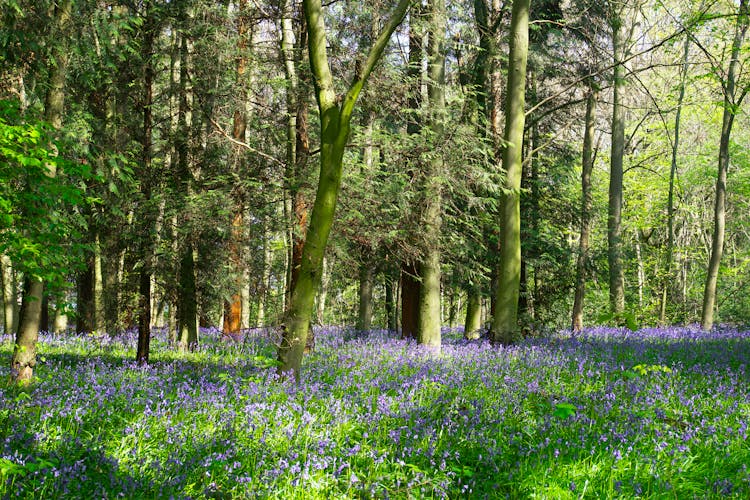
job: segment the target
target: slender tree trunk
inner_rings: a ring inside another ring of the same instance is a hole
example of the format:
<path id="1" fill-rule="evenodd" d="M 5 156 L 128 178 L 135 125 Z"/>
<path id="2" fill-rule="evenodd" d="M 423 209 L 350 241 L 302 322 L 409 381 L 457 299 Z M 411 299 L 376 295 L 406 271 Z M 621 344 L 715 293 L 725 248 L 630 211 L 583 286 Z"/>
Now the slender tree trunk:
<path id="1" fill-rule="evenodd" d="M 402 264 L 401 273 L 401 318 L 402 338 L 407 339 L 416 339 L 416 335 L 418 327 L 419 304 L 420 284 L 418 278 L 418 267 L 416 263 L 405 263 Z"/>
<path id="2" fill-rule="evenodd" d="M 701 322 L 702 329 L 708 331 L 713 327 L 716 298 L 716 291 L 719 271 L 723 250 L 725 234 L 726 204 L 726 190 L 727 172 L 730 160 L 730 138 L 734 119 L 745 94 L 743 91 L 738 101 L 736 94 L 736 80 L 741 69 L 740 54 L 748 28 L 749 21 L 748 12 L 748 0 L 740 0 L 739 8 L 731 54 L 731 58 L 725 84 L 722 127 L 720 140 L 714 216 L 714 230 L 704 292 Z"/>
<path id="3" fill-rule="evenodd" d="M 56 334 L 61 334 L 65 332 L 67 328 L 68 324 L 68 318 L 63 309 L 63 304 L 59 303 L 55 303 L 53 322 L 52 327 L 52 331 Z"/>
<path id="4" fill-rule="evenodd" d="M 179 349 L 184 352 L 189 349 L 194 349 L 198 343 L 198 313 L 195 263 L 196 259 L 196 252 L 191 234 L 187 234 L 179 250 L 180 254 L 179 271 L 179 294 L 177 298 L 176 330 Z M 177 159 L 176 166 L 176 176 L 179 188 L 178 194 L 181 199 L 181 205 L 185 205 L 191 193 L 192 174 L 188 156 L 189 151 L 188 138 L 190 133 L 188 88 L 189 82 L 189 49 L 187 36 L 183 33 L 180 37 L 179 60 L 179 77 L 178 88 L 179 98 L 177 118 L 177 138 L 175 146 Z M 183 24 L 188 22 L 188 13 L 184 12 Z M 182 214 L 177 216 L 183 218 L 183 222 L 187 223 Z"/>
<path id="5" fill-rule="evenodd" d="M 147 3 L 144 24 L 144 38 L 142 48 L 142 54 L 144 65 L 144 91 L 142 107 L 143 118 L 142 155 L 142 172 L 139 176 L 141 187 L 141 196 L 144 202 L 145 208 L 141 216 L 142 231 L 139 252 L 139 259 L 142 265 L 139 276 L 138 315 L 138 342 L 136 354 L 136 360 L 139 365 L 148 364 L 150 351 L 151 323 L 152 281 L 154 253 L 154 242 L 156 226 L 156 219 L 152 208 L 148 207 L 152 199 L 153 180 L 154 176 L 152 161 L 153 108 L 153 91 L 155 72 L 153 61 L 156 30 L 153 11 L 151 5 Z"/>
<path id="6" fill-rule="evenodd" d="M 448 320 L 447 319 L 449 328 L 454 328 L 456 325 L 456 321 L 458 302 L 458 294 L 456 290 L 452 285 L 448 287 L 448 310 L 447 314 Z"/>
<path id="7" fill-rule="evenodd" d="M 0 255 L 0 268 L 1 272 L 0 277 L 2 280 L 3 306 L 3 315 L 4 333 L 7 335 L 15 332 L 15 323 L 17 303 L 16 294 L 16 285 L 12 262 L 8 256 L 4 255 Z"/>
<path id="8" fill-rule="evenodd" d="M 409 49 L 407 75 L 408 81 L 411 86 L 407 102 L 410 115 L 407 125 L 407 134 L 416 135 L 420 133 L 422 125 L 419 111 L 421 104 L 421 89 L 423 54 L 423 35 L 419 21 L 422 9 L 420 3 L 411 12 L 409 16 Z M 416 340 L 419 321 L 419 299 L 420 295 L 419 264 L 410 259 L 402 261 L 400 273 L 401 297 L 401 332 L 402 338 Z"/>
<path id="9" fill-rule="evenodd" d="M 95 330 L 94 323 L 93 289 L 94 273 L 93 255 L 87 256 L 86 268 L 78 275 L 77 284 L 77 299 L 76 304 L 77 308 L 76 315 L 76 332 L 79 334 L 86 332 L 91 332 Z"/>
<path id="10" fill-rule="evenodd" d="M 684 44 L 682 64 L 678 98 L 674 124 L 674 136 L 671 151 L 671 161 L 667 210 L 668 238 L 663 267 L 663 277 L 659 316 L 659 324 L 666 324 L 667 303 L 669 298 L 669 290 L 675 277 L 673 270 L 675 239 L 674 221 L 675 217 L 674 196 L 675 181 L 677 173 L 677 158 L 679 147 L 681 115 L 685 93 L 689 56 L 690 38 L 686 36 Z"/>
<path id="11" fill-rule="evenodd" d="M 636 231 L 634 243 L 636 254 L 638 284 L 638 302 L 639 310 L 643 309 L 645 281 L 646 280 L 645 271 L 645 266 L 643 260 L 641 235 L 639 231 Z"/>
<path id="12" fill-rule="evenodd" d="M 625 76 L 624 53 L 627 42 L 624 38 L 622 25 L 623 21 L 621 14 L 613 14 L 611 25 L 613 32 L 612 36 L 614 60 L 613 81 L 613 96 L 611 154 L 608 215 L 608 244 L 609 288 L 610 308 L 612 313 L 619 314 L 625 310 L 624 284 L 624 274 L 622 262 L 622 217 L 623 195 L 623 166 L 625 139 L 625 109 L 622 102 L 625 88 Z"/>
<path id="13" fill-rule="evenodd" d="M 263 252 L 263 269 L 261 275 L 261 279 L 257 291 L 258 300 L 257 304 L 256 327 L 260 328 L 266 325 L 266 310 L 268 302 L 268 296 L 271 273 L 272 261 L 272 254 L 270 242 L 270 233 L 267 220 L 264 217 L 263 227 L 264 231 Z"/>
<path id="14" fill-rule="evenodd" d="M 327 43 L 323 9 L 320 0 L 302 0 L 309 33 L 308 45 L 311 68 L 314 79 L 320 119 L 320 173 L 316 195 L 307 230 L 298 279 L 292 291 L 288 313 L 283 329 L 282 341 L 278 351 L 280 373 L 294 372 L 295 379 L 299 380 L 302 358 L 309 330 L 315 295 L 320 285 L 323 259 L 334 216 L 340 186 L 343 156 L 349 136 L 351 118 L 357 99 L 375 64 L 379 61 L 392 34 L 405 16 L 411 0 L 400 0 L 389 20 L 373 45 L 364 63 L 355 75 L 352 83 L 341 101 L 337 98 L 327 54 Z"/>
<path id="15" fill-rule="evenodd" d="M 361 331 L 367 331 L 371 329 L 373 310 L 374 266 L 367 260 L 360 265 L 359 280 L 359 302 L 358 317 L 356 325 L 356 330 Z"/>
<path id="16" fill-rule="evenodd" d="M 395 303 L 396 299 L 396 294 L 394 288 L 394 281 L 389 272 L 386 273 L 384 285 L 385 289 L 385 300 L 386 328 L 390 331 L 396 331 L 397 328 L 396 311 Z"/>
<path id="17" fill-rule="evenodd" d="M 243 272 L 245 267 L 244 252 L 244 225 L 245 197 L 244 188 L 240 185 L 236 185 L 232 193 L 233 213 L 229 246 L 229 259 L 233 276 L 230 298 L 224 302 L 223 334 L 233 336 L 238 334 L 241 329 L 242 315 L 242 302 Z M 236 80 L 239 92 L 233 115 L 232 137 L 238 141 L 245 143 L 248 119 L 246 110 L 247 96 L 248 42 L 249 17 L 247 0 L 240 0 L 238 4 L 237 25 L 237 51 Z M 243 152 L 238 145 L 233 154 L 234 165 L 232 167 L 239 177 L 243 175 Z"/>
<path id="18" fill-rule="evenodd" d="M 593 198 L 591 182 L 594 159 L 593 150 L 595 130 L 595 117 L 598 92 L 592 85 L 587 98 L 582 159 L 581 190 L 582 194 L 581 201 L 581 219 L 580 236 L 576 270 L 576 285 L 574 303 L 572 315 L 572 332 L 580 332 L 583 327 L 583 312 L 587 274 L 587 264 L 589 256 L 589 242 L 591 227 L 591 221 L 593 205 Z"/>
<path id="19" fill-rule="evenodd" d="M 522 171 L 523 138 L 525 118 L 525 103 L 526 69 L 528 49 L 529 0 L 513 0 L 509 54 L 509 70 L 506 105 L 505 140 L 506 145 L 503 151 L 503 167 L 506 173 L 505 192 L 501 201 L 501 238 L 500 261 L 498 269 L 498 282 L 495 291 L 496 310 L 492 322 L 492 337 L 494 341 L 506 344 L 513 341 L 518 329 L 517 323 L 521 257 L 520 238 L 520 186 Z"/>
<path id="20" fill-rule="evenodd" d="M 479 287 L 473 286 L 467 290 L 467 306 L 464 333 L 464 337 L 467 339 L 478 339 L 480 335 L 480 331 L 482 324 L 482 299 Z"/>
<path id="21" fill-rule="evenodd" d="M 36 347 L 41 319 L 44 287 L 40 280 L 27 275 L 24 279 L 22 303 L 19 313 L 19 320 L 11 363 L 11 380 L 26 384 L 31 381 L 36 363 Z M 62 126 L 64 111 L 65 87 L 69 57 L 67 45 L 70 29 L 72 4 L 70 0 L 61 0 L 55 8 L 53 34 L 61 36 L 52 44 L 50 60 L 55 62 L 49 66 L 49 84 L 45 101 L 45 118 L 54 130 L 59 130 Z M 56 172 L 54 165 L 48 167 L 48 175 L 55 176 Z"/>
<path id="22" fill-rule="evenodd" d="M 100 235 L 97 229 L 94 238 L 94 280 L 93 284 L 94 314 L 94 327 L 97 332 L 102 332 L 106 330 L 104 297 L 104 282 L 102 262 L 102 255 Z"/>

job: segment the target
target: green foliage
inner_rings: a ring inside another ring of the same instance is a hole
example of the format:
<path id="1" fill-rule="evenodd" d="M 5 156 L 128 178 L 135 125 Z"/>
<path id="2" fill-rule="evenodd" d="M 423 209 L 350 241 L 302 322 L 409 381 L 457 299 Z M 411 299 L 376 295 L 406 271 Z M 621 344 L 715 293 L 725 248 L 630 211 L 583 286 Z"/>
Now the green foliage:
<path id="1" fill-rule="evenodd" d="M 48 283 L 53 290 L 62 288 L 67 275 L 77 267 L 87 246 L 83 237 L 86 227 L 80 211 L 96 201 L 87 195 L 84 182 L 93 176 L 88 165 L 65 158 L 65 142 L 54 140 L 48 127 L 43 122 L 27 120 L 19 113 L 17 103 L 0 100 L 0 222 L 0 251 L 10 256 L 18 270 Z"/>
<path id="2" fill-rule="evenodd" d="M 625 327 L 632 331 L 637 331 L 640 327 L 636 317 L 636 313 L 629 310 L 627 310 L 621 313 L 606 312 L 601 314 L 597 317 L 597 323 L 607 325 L 611 325 Z"/>

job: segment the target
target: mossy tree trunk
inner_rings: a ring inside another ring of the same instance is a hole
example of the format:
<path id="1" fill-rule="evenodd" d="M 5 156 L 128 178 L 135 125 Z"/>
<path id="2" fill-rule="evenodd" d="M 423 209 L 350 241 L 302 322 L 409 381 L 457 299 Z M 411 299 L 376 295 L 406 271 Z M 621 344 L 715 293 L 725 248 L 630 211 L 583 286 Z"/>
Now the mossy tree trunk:
<path id="1" fill-rule="evenodd" d="M 505 192 L 501 200 L 500 223 L 501 246 L 495 293 L 495 310 L 491 327 L 493 341 L 505 344 L 512 342 L 518 329 L 517 321 L 520 279 L 521 252 L 520 235 L 520 186 L 522 174 L 522 160 L 525 117 L 525 95 L 528 48 L 529 0 L 514 0 L 512 7 L 511 28 L 509 52 L 509 65 L 505 114 L 505 147 L 503 151 L 502 162 L 506 175 L 504 188 Z"/>
<path id="2" fill-rule="evenodd" d="M 327 39 L 323 8 L 320 0 L 303 0 L 304 14 L 308 29 L 308 48 L 320 118 L 320 172 L 316 194 L 307 229 L 298 278 L 292 291 L 287 316 L 283 325 L 281 343 L 278 349 L 279 371 L 284 374 L 292 372 L 299 381 L 302 359 L 313 311 L 315 296 L 321 281 L 323 259 L 333 220 L 340 187 L 343 156 L 349 136 L 352 113 L 362 88 L 376 64 L 380 59 L 391 36 L 405 15 L 411 0 L 400 0 L 387 23 L 375 42 L 341 101 L 337 98 L 327 54 Z"/>
<path id="3" fill-rule="evenodd" d="M 420 274 L 420 286 L 417 334 L 417 343 L 439 351 L 441 344 L 441 266 L 440 235 L 442 222 L 441 191 L 443 160 L 438 151 L 426 164 L 423 174 L 423 187 L 424 207 L 421 230 L 424 244 L 419 268 Z M 428 109 L 429 125 L 433 140 L 439 143 L 444 133 L 445 111 L 445 62 L 446 58 L 445 35 L 447 18 L 445 0 L 429 0 L 428 5 L 429 14 L 428 67 L 427 81 L 428 89 Z"/>

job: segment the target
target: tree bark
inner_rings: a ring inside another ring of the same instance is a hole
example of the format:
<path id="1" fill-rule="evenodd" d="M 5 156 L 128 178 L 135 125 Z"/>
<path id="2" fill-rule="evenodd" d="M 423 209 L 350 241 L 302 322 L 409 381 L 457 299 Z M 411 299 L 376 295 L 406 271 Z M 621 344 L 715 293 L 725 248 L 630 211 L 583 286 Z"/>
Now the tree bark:
<path id="1" fill-rule="evenodd" d="M 91 332 L 95 329 L 94 325 L 93 284 L 94 279 L 93 260 L 93 255 L 89 255 L 87 259 L 85 268 L 78 276 L 77 282 L 76 321 L 76 331 L 78 334 Z"/>
<path id="2" fill-rule="evenodd" d="M 422 221 L 422 230 L 424 245 L 419 267 L 420 275 L 419 313 L 418 318 L 417 343 L 439 351 L 441 344 L 441 267 L 440 236 L 442 221 L 441 192 L 441 179 L 444 167 L 441 155 L 437 154 L 428 162 L 424 178 L 423 194 L 425 203 Z M 430 0 L 428 4 L 430 23 L 428 46 L 428 107 L 429 125 L 434 140 L 441 141 L 444 131 L 445 111 L 445 61 L 446 57 L 445 34 L 447 17 L 445 0 Z"/>
<path id="3" fill-rule="evenodd" d="M 176 303 L 176 334 L 179 351 L 193 350 L 198 345 L 198 314 L 195 259 L 196 252 L 191 233 L 187 234 L 179 247 L 179 276 L 178 295 Z M 179 67 L 177 129 L 175 149 L 177 158 L 176 167 L 176 177 L 178 184 L 178 195 L 180 199 L 180 203 L 184 208 L 191 193 L 191 187 L 193 176 L 189 162 L 189 148 L 188 139 L 190 132 L 190 124 L 188 123 L 189 103 L 188 87 L 189 83 L 189 48 L 187 35 L 183 32 L 180 36 L 179 55 Z M 184 214 L 180 214 L 181 223 L 189 227 L 189 222 Z M 183 12 L 182 23 L 186 25 L 189 21 L 188 12 Z"/>
<path id="4" fill-rule="evenodd" d="M 478 339 L 480 335 L 482 310 L 482 299 L 480 291 L 478 287 L 472 286 L 467 290 L 467 306 L 464 333 L 464 337 L 467 339 Z"/>
<path id="5" fill-rule="evenodd" d="M 625 139 L 625 109 L 622 103 L 625 81 L 624 51 L 627 43 L 623 33 L 623 21 L 621 13 L 613 13 L 611 21 L 614 60 L 613 79 L 613 102 L 611 126 L 612 130 L 610 164 L 609 200 L 608 209 L 608 250 L 610 311 L 616 315 L 621 314 L 625 308 L 624 285 L 624 274 L 622 262 L 622 217 L 623 195 L 623 166 Z"/>
<path id="6" fill-rule="evenodd" d="M 703 299 L 701 326 L 703 330 L 707 331 L 713 328 L 718 276 L 723 250 L 725 234 L 726 210 L 726 187 L 727 175 L 730 159 L 730 137 L 735 117 L 745 93 L 738 99 L 736 93 L 736 80 L 741 68 L 740 53 L 748 28 L 748 0 L 740 0 L 739 13 L 736 23 L 735 32 L 731 53 L 731 58 L 724 88 L 723 115 L 719 149 L 718 170 L 716 186 L 714 217 L 714 229 L 712 238 L 711 251 L 708 267 Z"/>
<path id="7" fill-rule="evenodd" d="M 587 264 L 589 256 L 589 244 L 593 203 L 591 180 L 594 160 L 593 149 L 595 130 L 595 119 L 598 91 L 592 84 L 587 99 L 582 159 L 581 190 L 581 221 L 579 245 L 576 268 L 576 285 L 572 318 L 572 332 L 580 332 L 583 327 L 583 312 L 587 274 Z"/>
<path id="8" fill-rule="evenodd" d="M 266 312 L 268 301 L 268 291 L 272 268 L 272 254 L 270 242 L 270 233 L 268 229 L 268 222 L 264 217 L 263 228 L 264 232 L 263 251 L 263 267 L 260 282 L 257 291 L 257 304 L 256 327 L 260 328 L 265 326 L 267 321 Z"/>
<path id="9" fill-rule="evenodd" d="M 4 333 L 7 334 L 15 333 L 16 323 L 16 312 L 17 307 L 15 275 L 11 259 L 5 255 L 0 255 L 0 268 L 1 272 L 0 277 L 2 279 L 3 307 L 3 315 Z"/>
<path id="10" fill-rule="evenodd" d="M 410 0 L 400 0 L 390 19 L 372 47 L 363 65 L 341 101 L 337 98 L 327 55 L 327 43 L 323 9 L 320 0 L 302 0 L 309 34 L 308 45 L 311 68 L 314 78 L 316 94 L 320 116 L 320 173 L 315 200 L 307 229 L 298 279 L 292 291 L 287 317 L 282 329 L 282 340 L 278 350 L 279 372 L 283 374 L 293 372 L 295 379 L 299 380 L 303 354 L 309 330 L 315 295 L 320 285 L 323 259 L 334 216 L 340 186 L 343 155 L 349 137 L 351 117 L 358 97 L 374 66 L 380 59 L 391 35 L 406 14 Z"/>
<path id="11" fill-rule="evenodd" d="M 138 254 L 142 266 L 139 275 L 138 314 L 138 341 L 136 353 L 136 362 L 140 365 L 148 365 L 150 350 L 151 324 L 152 281 L 156 222 L 156 218 L 150 205 L 152 199 L 153 179 L 152 149 L 153 145 L 153 90 L 155 75 L 153 61 L 156 32 L 155 14 L 150 4 L 147 3 L 144 22 L 144 36 L 141 53 L 144 66 L 144 92 L 142 106 L 143 115 L 141 172 L 139 176 L 141 197 L 145 206 L 141 215 L 142 231 Z"/>
<path id="12" fill-rule="evenodd" d="M 240 184 L 236 184 L 233 190 L 232 196 L 233 212 L 229 242 L 229 260 L 233 275 L 230 297 L 224 303 L 224 310 L 223 335 L 237 336 L 241 330 L 242 316 L 242 302 L 243 272 L 245 267 L 243 245 L 244 247 L 244 224 L 245 198 L 244 187 Z M 248 56 L 247 58 L 249 21 L 247 0 L 240 0 L 238 4 L 237 25 L 237 47 L 236 81 L 239 91 L 233 115 L 232 138 L 240 142 L 245 142 L 248 116 L 245 109 L 248 97 L 247 82 Z M 243 174 L 243 151 L 237 145 L 233 154 L 233 161 L 232 170 L 239 179 Z"/>
<path id="13" fill-rule="evenodd" d="M 367 260 L 360 265 L 359 280 L 359 300 L 358 317 L 356 325 L 356 330 L 361 331 L 367 331 L 371 329 L 373 309 L 374 266 Z"/>
<path id="14" fill-rule="evenodd" d="M 385 301 L 386 327 L 390 332 L 395 332 L 397 328 L 396 312 L 395 307 L 395 300 L 394 281 L 390 273 L 386 272 L 384 287 L 385 287 Z"/>
<path id="15" fill-rule="evenodd" d="M 505 344 L 511 343 L 515 338 L 518 327 L 517 321 L 520 278 L 521 249 L 520 242 L 520 186 L 522 171 L 523 138 L 525 119 L 525 95 L 528 46 L 529 0 L 513 0 L 509 54 L 509 72 L 507 90 L 505 132 L 505 147 L 503 151 L 503 167 L 506 173 L 505 192 L 501 201 L 501 237 L 500 262 L 498 268 L 498 280 L 495 292 L 495 314 L 492 321 L 492 335 L 493 341 Z"/>
<path id="16" fill-rule="evenodd" d="M 423 34 L 418 21 L 421 15 L 422 7 L 420 2 L 411 12 L 409 16 L 409 48 L 407 76 L 410 87 L 407 103 L 410 115 L 407 125 L 407 135 L 418 135 L 423 125 L 419 111 L 421 106 L 421 89 L 423 54 Z M 401 296 L 401 338 L 416 340 L 419 321 L 419 303 L 420 289 L 419 264 L 410 258 L 402 261 L 400 272 Z M 413 170 L 410 175 L 414 175 Z"/>
<path id="17" fill-rule="evenodd" d="M 416 335 L 418 328 L 419 303 L 420 285 L 418 278 L 418 267 L 416 263 L 410 262 L 403 262 L 401 269 L 401 320 L 402 338 L 407 339 L 416 339 Z"/>

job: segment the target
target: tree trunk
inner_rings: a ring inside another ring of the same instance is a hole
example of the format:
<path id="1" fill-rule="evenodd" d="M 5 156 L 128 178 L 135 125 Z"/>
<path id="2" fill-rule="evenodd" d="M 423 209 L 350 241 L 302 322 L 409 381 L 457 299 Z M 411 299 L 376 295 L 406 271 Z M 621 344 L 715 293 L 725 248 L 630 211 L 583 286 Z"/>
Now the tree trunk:
<path id="1" fill-rule="evenodd" d="M 395 304 L 394 281 L 390 273 L 386 272 L 384 287 L 385 287 L 385 301 L 386 329 L 392 332 L 395 332 L 397 328 L 396 312 Z"/>
<path id="2" fill-rule="evenodd" d="M 266 310 L 268 302 L 268 289 L 270 281 L 272 262 L 272 255 L 270 241 L 270 233 L 268 229 L 268 224 L 264 217 L 263 230 L 264 228 L 263 255 L 263 266 L 260 283 L 257 289 L 257 302 L 256 327 L 260 328 L 266 325 Z"/>
<path id="3" fill-rule="evenodd" d="M 78 334 L 91 332 L 95 330 L 94 323 L 94 306 L 93 302 L 94 274 L 94 268 L 93 255 L 89 255 L 87 259 L 85 269 L 78 275 L 77 284 L 77 299 L 76 304 L 77 308 L 76 315 L 76 331 Z"/>
<path id="4" fill-rule="evenodd" d="M 576 285 L 574 303 L 572 315 L 572 332 L 580 332 L 583 327 L 583 312 L 587 274 L 587 270 L 593 201 L 591 181 L 594 160 L 593 149 L 595 130 L 595 117 L 598 92 L 592 83 L 587 99 L 582 160 L 581 189 L 581 221 L 579 245 L 576 268 Z"/>
<path id="5" fill-rule="evenodd" d="M 624 286 L 624 274 L 622 262 L 622 217 L 623 195 L 623 166 L 625 139 L 625 109 L 622 102 L 625 83 L 624 53 L 627 42 L 623 34 L 622 24 L 623 20 L 621 14 L 613 14 L 611 24 L 613 32 L 612 36 L 614 60 L 613 81 L 613 95 L 611 152 L 608 215 L 608 250 L 610 310 L 616 315 L 621 314 L 625 309 Z"/>
<path id="6" fill-rule="evenodd" d="M 480 336 L 480 331 L 482 324 L 482 299 L 480 291 L 478 287 L 472 286 L 467 290 L 467 306 L 464 333 L 464 337 L 467 339 L 478 339 Z"/>
<path id="7" fill-rule="evenodd" d="M 310 203 L 302 188 L 307 180 L 307 165 L 310 154 L 308 127 L 308 104 L 300 87 L 299 67 L 302 63 L 303 51 L 296 52 L 294 45 L 294 1 L 285 0 L 282 15 L 282 34 L 281 49 L 287 83 L 286 100 L 287 115 L 286 140 L 286 164 L 285 181 L 288 194 L 286 211 L 289 245 L 287 283 L 285 295 L 288 299 L 295 285 L 301 265 L 304 238 L 308 223 Z M 307 36 L 306 23 L 300 23 L 298 44 L 303 45 Z M 288 307 L 290 300 L 285 300 Z"/>
<path id="8" fill-rule="evenodd" d="M 367 331 L 371 329 L 372 316 L 373 312 L 373 298 L 374 276 L 374 269 L 372 265 L 369 261 L 365 261 L 360 265 L 359 280 L 359 300 L 358 317 L 356 325 L 356 330 L 361 331 Z"/>
<path id="9" fill-rule="evenodd" d="M 518 329 L 517 321 L 520 278 L 521 249 L 520 244 L 520 185 L 522 173 L 522 159 L 525 116 L 525 94 L 528 45 L 529 0 L 513 0 L 509 54 L 509 71 L 506 102 L 505 141 L 506 146 L 503 151 L 503 167 L 506 173 L 505 192 L 501 201 L 501 244 L 497 287 L 495 291 L 495 314 L 492 321 L 492 335 L 493 341 L 507 344 L 513 341 Z"/>
<path id="10" fill-rule="evenodd" d="M 684 44 L 680 83 L 674 125 L 674 137 L 672 141 L 671 158 L 667 212 L 668 238 L 663 267 L 663 278 L 659 314 L 659 324 L 666 325 L 667 303 L 669 299 L 669 290 L 676 276 L 673 270 L 675 239 L 674 221 L 675 217 L 674 196 L 675 181 L 677 173 L 677 158 L 679 147 L 681 115 L 685 93 L 688 70 L 690 39 L 687 35 Z"/>
<path id="11" fill-rule="evenodd" d="M 420 133 L 422 124 L 419 112 L 421 103 L 421 87 L 423 56 L 423 35 L 418 22 L 422 9 L 421 2 L 411 12 L 409 18 L 409 48 L 407 76 L 410 87 L 407 103 L 410 115 L 407 125 L 407 134 L 415 135 Z M 419 321 L 419 303 L 420 289 L 419 266 L 417 262 L 407 259 L 402 262 L 400 272 L 401 298 L 401 338 L 416 340 Z M 413 170 L 410 175 L 414 175 Z"/>
<path id="12" fill-rule="evenodd" d="M 416 263 L 409 263 L 403 262 L 401 270 L 401 320 L 402 338 L 407 339 L 416 339 L 416 335 L 418 327 L 419 303 L 420 284 L 418 278 L 418 267 Z"/>
<path id="13" fill-rule="evenodd" d="M 641 236 L 640 231 L 636 231 L 634 245 L 636 254 L 638 291 L 638 302 L 639 310 L 643 310 L 644 292 L 646 276 L 645 275 L 645 266 L 643 261 Z"/>
<path id="14" fill-rule="evenodd" d="M 64 333 L 67 329 L 68 323 L 68 318 L 63 309 L 63 304 L 55 303 L 54 314 L 52 327 L 52 331 L 56 334 L 60 334 Z"/>
<path id="15" fill-rule="evenodd" d="M 24 384 L 31 381 L 36 363 L 36 347 L 41 319 L 44 286 L 41 281 L 31 276 L 26 276 L 24 280 L 23 295 L 11 364 L 11 379 Z M 60 36 L 52 45 L 49 70 L 49 83 L 45 100 L 45 118 L 55 131 L 62 127 L 64 112 L 65 86 L 69 53 L 66 43 L 69 37 L 71 18 L 71 0 L 62 0 L 55 8 L 53 34 Z M 47 175 L 56 176 L 56 171 L 54 165 L 50 165 Z"/>
<path id="16" fill-rule="evenodd" d="M 94 236 L 94 246 L 93 269 L 94 273 L 93 278 L 93 287 L 94 329 L 98 332 L 102 333 L 106 329 L 104 301 L 104 288 L 103 279 L 102 256 L 101 245 L 99 232 L 97 229 Z"/>
<path id="17" fill-rule="evenodd" d="M 328 291 L 328 286 L 330 279 L 330 277 L 327 260 L 324 256 L 322 264 L 322 268 L 321 285 L 316 300 L 316 309 L 317 323 L 323 326 L 325 318 L 324 316 Z M 312 351 L 314 347 L 314 333 L 311 326 L 308 336 L 305 353 Z"/>
<path id="18" fill-rule="evenodd" d="M 229 242 L 229 261 L 233 276 L 230 295 L 229 299 L 224 301 L 224 308 L 223 335 L 237 336 L 241 330 L 242 316 L 242 298 L 243 274 L 245 266 L 244 251 L 244 231 L 245 193 L 242 184 L 235 184 L 232 195 L 233 212 Z M 237 47 L 236 83 L 239 90 L 233 116 L 232 138 L 239 142 L 245 142 L 248 118 L 246 108 L 248 93 L 247 71 L 248 67 L 248 40 L 249 20 L 247 0 L 240 0 L 238 4 L 237 23 Z M 233 163 L 231 169 L 240 179 L 243 174 L 244 155 L 240 146 L 236 146 L 233 155 Z"/>
<path id="19" fill-rule="evenodd" d="M 142 172 L 139 176 L 141 195 L 145 207 L 141 217 L 142 231 L 138 257 L 141 263 L 139 278 L 138 311 L 138 342 L 136 354 L 136 362 L 140 365 L 148 364 L 150 351 L 152 290 L 151 286 L 153 267 L 156 220 L 152 209 L 148 206 L 152 200 L 153 167 L 152 163 L 153 105 L 153 91 L 155 72 L 153 62 L 156 28 L 153 17 L 154 13 L 149 4 L 145 13 L 144 26 L 144 38 L 142 47 L 142 57 L 144 64 L 144 91 L 142 107 L 143 118 L 142 143 Z"/>
<path id="20" fill-rule="evenodd" d="M 302 0 L 309 33 L 308 44 L 311 68 L 316 87 L 317 100 L 320 113 L 320 173 L 315 200 L 307 229 L 298 279 L 292 291 L 288 314 L 282 329 L 283 333 L 278 355 L 280 361 L 279 372 L 283 374 L 293 372 L 295 379 L 299 381 L 302 358 L 309 330 L 315 295 L 320 285 L 323 259 L 334 216 L 340 186 L 343 155 L 349 137 L 351 117 L 358 97 L 374 66 L 380 59 L 390 37 L 406 14 L 410 0 L 400 0 L 390 19 L 373 45 L 363 65 L 341 101 L 337 98 L 327 55 L 327 44 L 323 10 L 320 0 Z"/>
<path id="21" fill-rule="evenodd" d="M 191 234 L 187 234 L 179 250 L 180 254 L 178 295 L 176 303 L 176 334 L 179 350 L 183 352 L 194 349 L 198 343 L 198 315 L 195 258 L 196 251 L 193 243 Z M 180 37 L 179 59 L 180 63 L 178 90 L 179 95 L 176 142 L 175 146 L 177 159 L 176 176 L 179 188 L 178 195 L 181 199 L 180 203 L 183 207 L 191 193 L 192 174 L 189 162 L 189 150 L 188 139 L 190 131 L 188 120 L 189 109 L 188 94 L 189 76 L 188 72 L 189 64 L 189 50 L 187 36 L 183 33 Z M 187 223 L 183 215 L 177 215 L 183 218 L 183 223 Z M 183 23 L 187 23 L 189 19 L 182 19 Z M 187 11 L 182 14 L 187 18 Z"/>
<path id="22" fill-rule="evenodd" d="M 731 58 L 724 88 L 723 116 L 719 150 L 719 156 L 714 215 L 714 229 L 703 299 L 701 326 L 703 330 L 707 331 L 713 328 L 718 276 L 723 250 L 725 234 L 726 204 L 726 190 L 727 172 L 730 160 L 730 138 L 734 119 L 741 103 L 736 97 L 736 79 L 741 68 L 740 53 L 748 28 L 748 0 L 740 0 L 739 8 L 731 54 Z M 744 91 L 739 99 L 745 96 Z"/>
<path id="23" fill-rule="evenodd" d="M 444 167 L 442 159 L 438 153 L 429 161 L 423 174 L 424 178 L 423 193 L 425 205 L 423 213 L 421 230 L 424 243 L 419 269 L 420 273 L 420 285 L 417 342 L 430 348 L 439 350 L 441 346 L 441 270 L 440 235 L 442 222 L 441 191 L 441 180 Z M 445 61 L 446 57 L 445 34 L 447 18 L 445 0 L 430 0 L 428 4 L 430 23 L 428 47 L 428 106 L 429 126 L 432 132 L 433 140 L 439 141 L 443 139 L 445 116 Z M 437 143 L 432 146 L 438 149 Z"/>
<path id="24" fill-rule="evenodd" d="M 16 283 L 11 259 L 5 255 L 0 255 L 0 265 L 3 295 L 3 315 L 4 333 L 7 335 L 15 332 L 16 324 L 16 311 L 17 307 L 16 290 Z"/>

